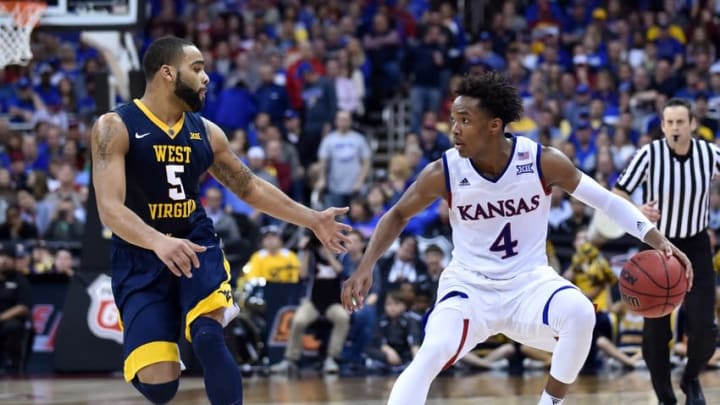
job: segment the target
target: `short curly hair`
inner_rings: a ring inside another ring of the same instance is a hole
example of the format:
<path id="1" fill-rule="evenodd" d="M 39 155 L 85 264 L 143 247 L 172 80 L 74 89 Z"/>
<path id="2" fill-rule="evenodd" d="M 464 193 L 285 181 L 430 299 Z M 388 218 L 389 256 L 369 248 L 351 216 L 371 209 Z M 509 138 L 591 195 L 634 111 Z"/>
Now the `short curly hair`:
<path id="1" fill-rule="evenodd" d="M 494 118 L 500 118 L 504 125 L 520 119 L 523 113 L 523 108 L 521 99 L 516 88 L 513 86 L 505 75 L 494 71 L 490 71 L 480 75 L 466 75 L 459 84 L 455 92 L 455 96 L 465 96 L 475 98 L 479 100 L 477 107 L 485 110 Z"/>

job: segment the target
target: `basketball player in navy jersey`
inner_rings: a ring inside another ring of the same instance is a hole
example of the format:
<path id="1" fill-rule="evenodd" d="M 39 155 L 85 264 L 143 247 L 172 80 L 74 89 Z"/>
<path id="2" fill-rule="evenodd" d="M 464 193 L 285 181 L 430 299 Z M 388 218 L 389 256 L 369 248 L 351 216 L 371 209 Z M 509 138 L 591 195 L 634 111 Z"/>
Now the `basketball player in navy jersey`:
<path id="1" fill-rule="evenodd" d="M 206 390 L 210 404 L 242 404 L 242 385 L 239 370 L 224 341 L 222 329 L 236 312 L 231 294 L 229 266 L 219 246 L 220 242 L 199 201 L 198 178 L 206 171 L 255 208 L 286 221 L 310 228 L 327 247 L 341 253 L 349 239 L 343 234 L 350 228 L 334 220 L 348 209 L 332 208 L 319 213 L 295 202 L 278 189 L 255 176 L 229 148 L 228 139 L 218 126 L 196 114 L 203 106 L 208 80 L 201 52 L 191 43 L 175 37 L 164 37 L 151 44 L 142 60 L 147 86 L 144 96 L 100 117 L 92 132 L 93 181 L 101 221 L 114 232 L 111 247 L 112 289 L 124 329 L 124 375 L 151 403 L 162 404 L 171 400 L 177 391 L 181 364 L 177 345 L 182 325 L 184 338 L 191 342 L 203 369 Z"/>
<path id="2" fill-rule="evenodd" d="M 439 197 L 448 201 L 454 249 L 451 262 L 441 275 L 435 306 L 428 318 L 425 339 L 415 358 L 394 384 L 388 403 L 393 405 L 424 404 L 431 382 L 439 372 L 461 358 L 478 343 L 499 332 L 522 344 L 553 353 L 550 375 L 538 404 L 555 405 L 562 403 L 569 387 L 575 380 L 589 352 L 595 320 L 593 305 L 582 293 L 548 266 L 545 250 L 551 187 L 560 187 L 585 203 L 608 214 L 626 231 L 667 255 L 677 255 L 687 268 L 688 278 L 693 274 L 687 257 L 662 236 L 634 205 L 608 191 L 577 169 L 569 159 L 557 149 L 542 146 L 527 138 L 504 133 L 504 126 L 522 116 L 522 105 L 517 91 L 503 75 L 492 72 L 476 77 L 467 75 L 459 85 L 451 113 L 453 147 L 427 166 L 401 198 L 381 219 L 353 276 L 343 284 L 342 301 L 346 310 L 357 310 L 361 305 L 371 284 L 373 264 L 401 232 L 408 220 Z"/>

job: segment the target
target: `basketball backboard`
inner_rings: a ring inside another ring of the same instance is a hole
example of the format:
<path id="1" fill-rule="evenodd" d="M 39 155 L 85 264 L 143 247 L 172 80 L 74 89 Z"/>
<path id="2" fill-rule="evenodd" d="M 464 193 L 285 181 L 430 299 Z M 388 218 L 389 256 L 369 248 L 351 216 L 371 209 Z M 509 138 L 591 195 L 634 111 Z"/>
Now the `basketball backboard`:
<path id="1" fill-rule="evenodd" d="M 46 0 L 48 7 L 40 22 L 40 28 L 45 28 L 57 30 L 76 30 L 80 31 L 87 30 L 127 29 L 137 26 L 143 21 L 145 0 Z"/>

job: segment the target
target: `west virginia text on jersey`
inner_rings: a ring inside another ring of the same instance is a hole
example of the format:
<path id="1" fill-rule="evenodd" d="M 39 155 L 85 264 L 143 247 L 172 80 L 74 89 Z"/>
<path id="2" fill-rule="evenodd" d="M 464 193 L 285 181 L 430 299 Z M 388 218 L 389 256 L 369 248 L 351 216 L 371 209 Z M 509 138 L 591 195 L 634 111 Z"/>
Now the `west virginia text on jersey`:
<path id="1" fill-rule="evenodd" d="M 213 236 L 212 224 L 199 203 L 198 177 L 207 170 L 214 160 L 212 150 L 201 115 L 186 112 L 173 127 L 169 127 L 152 113 L 141 101 L 137 100 L 119 107 L 116 110 L 126 125 L 129 136 L 129 149 L 125 159 L 126 167 L 126 205 L 147 223 L 162 232 L 179 237 L 188 237 L 188 233 L 193 230 L 193 238 L 204 238 Z"/>

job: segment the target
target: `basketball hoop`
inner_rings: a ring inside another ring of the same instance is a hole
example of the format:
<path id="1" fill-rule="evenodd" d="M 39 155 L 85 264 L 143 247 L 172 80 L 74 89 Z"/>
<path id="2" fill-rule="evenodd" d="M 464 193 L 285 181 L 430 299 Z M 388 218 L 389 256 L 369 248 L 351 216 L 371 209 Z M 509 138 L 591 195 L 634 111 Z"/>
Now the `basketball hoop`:
<path id="1" fill-rule="evenodd" d="M 0 1 L 0 68 L 13 64 L 26 65 L 33 57 L 30 47 L 30 38 L 32 31 L 37 25 L 43 13 L 47 8 L 47 4 L 43 2 L 29 1 Z"/>

